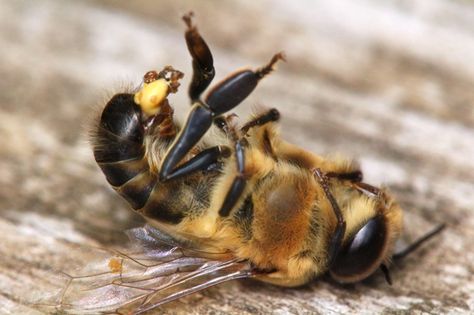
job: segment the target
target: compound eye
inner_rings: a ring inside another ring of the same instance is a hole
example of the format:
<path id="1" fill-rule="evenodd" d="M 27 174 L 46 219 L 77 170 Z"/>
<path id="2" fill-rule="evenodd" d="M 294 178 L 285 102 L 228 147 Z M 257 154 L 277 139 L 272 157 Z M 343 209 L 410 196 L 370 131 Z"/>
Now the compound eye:
<path id="1" fill-rule="evenodd" d="M 380 265 L 383 261 L 387 245 L 387 229 L 384 221 L 382 217 L 378 216 L 369 220 L 365 225 L 360 228 L 354 236 L 346 243 L 338 254 L 330 270 L 331 277 L 340 282 L 354 282 L 362 280 L 371 275 Z"/>

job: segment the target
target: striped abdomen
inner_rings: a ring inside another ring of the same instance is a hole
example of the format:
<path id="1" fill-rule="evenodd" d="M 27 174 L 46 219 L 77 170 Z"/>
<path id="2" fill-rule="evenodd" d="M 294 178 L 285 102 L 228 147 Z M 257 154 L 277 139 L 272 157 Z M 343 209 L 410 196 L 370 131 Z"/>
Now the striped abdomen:
<path id="1" fill-rule="evenodd" d="M 157 174 L 151 171 L 145 153 L 144 139 L 146 137 L 142 122 L 142 116 L 140 107 L 134 103 L 134 94 L 116 94 L 107 104 L 102 113 L 99 122 L 92 139 L 95 159 L 105 175 L 110 185 L 137 211 L 148 217 L 164 222 L 176 224 L 180 222 L 184 216 L 182 210 L 176 210 L 186 205 L 178 205 L 168 200 L 171 195 L 178 196 L 184 187 L 175 186 L 179 183 L 169 184 L 159 183 Z"/>

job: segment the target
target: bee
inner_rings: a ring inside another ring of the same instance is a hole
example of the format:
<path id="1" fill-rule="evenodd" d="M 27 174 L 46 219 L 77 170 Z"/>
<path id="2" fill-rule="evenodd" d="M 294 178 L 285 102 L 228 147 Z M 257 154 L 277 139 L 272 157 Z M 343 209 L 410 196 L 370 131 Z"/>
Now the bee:
<path id="1" fill-rule="evenodd" d="M 168 98 L 178 91 L 183 73 L 170 66 L 144 74 L 142 85 L 134 92 L 115 94 L 106 105 L 93 129 L 92 145 L 95 160 L 113 189 L 147 220 L 148 225 L 127 232 L 136 245 L 134 253 L 116 253 L 108 262 L 108 271 L 85 279 L 88 293 L 73 294 L 69 304 L 63 303 L 64 309 L 94 312 L 129 309 L 138 314 L 183 296 L 222 282 L 242 278 L 250 278 L 285 287 L 299 286 L 325 274 L 342 283 L 353 283 L 367 278 L 380 268 L 390 282 L 387 266 L 392 258 L 394 246 L 402 231 L 403 211 L 388 190 L 364 183 L 360 166 L 352 160 L 339 157 L 326 158 L 307 151 L 283 140 L 278 131 L 279 112 L 275 109 L 264 110 L 253 115 L 246 123 L 239 125 L 231 111 L 244 101 L 260 82 L 269 75 L 284 57 L 282 53 L 275 54 L 268 63 L 257 69 L 245 69 L 233 73 L 215 85 L 202 97 L 214 78 L 215 73 L 211 51 L 193 23 L 191 13 L 182 17 L 186 24 L 185 39 L 192 61 L 193 75 L 188 91 L 191 107 L 183 125 L 175 121 L 173 109 Z"/>

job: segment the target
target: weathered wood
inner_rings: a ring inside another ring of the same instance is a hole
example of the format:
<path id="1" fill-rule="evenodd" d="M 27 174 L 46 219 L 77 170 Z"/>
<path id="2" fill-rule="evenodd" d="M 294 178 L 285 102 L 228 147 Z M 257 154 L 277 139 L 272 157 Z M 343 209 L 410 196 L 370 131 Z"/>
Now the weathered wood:
<path id="1" fill-rule="evenodd" d="M 294 4 L 282 0 L 238 3 L 234 2 L 148 1 L 67 2 L 3 1 L 0 12 L 0 78 L 0 231 L 0 314 L 40 314 L 28 301 L 60 290 L 63 282 L 56 270 L 69 270 L 85 265 L 90 257 L 83 254 L 79 246 L 110 246 L 124 241 L 123 230 L 143 223 L 110 189 L 95 164 L 81 126 L 105 97 L 103 92 L 138 82 L 145 71 L 168 64 L 185 71 L 189 80 L 190 62 L 182 36 L 184 27 L 179 19 L 181 14 L 191 9 L 196 12 L 198 25 L 213 49 L 219 77 L 243 65 L 260 66 L 276 51 L 285 50 L 289 60 L 266 80 L 238 112 L 244 117 L 254 103 L 277 107 L 282 111 L 282 133 L 286 139 L 319 153 L 340 152 L 360 159 L 368 182 L 387 185 L 394 191 L 406 211 L 404 241 L 409 242 L 442 221 L 450 225 L 445 232 L 392 269 L 394 285 L 390 288 L 379 274 L 369 281 L 349 287 L 344 287 L 322 280 L 298 289 L 286 289 L 249 281 L 224 284 L 170 304 L 155 313 L 160 314 L 233 314 L 275 313 L 279 314 L 396 313 L 474 313 L 474 89 L 474 8 L 470 2 L 441 0 L 397 2 L 391 1 L 323 1 Z M 184 90 L 171 101 L 182 118 L 188 103 Z"/>

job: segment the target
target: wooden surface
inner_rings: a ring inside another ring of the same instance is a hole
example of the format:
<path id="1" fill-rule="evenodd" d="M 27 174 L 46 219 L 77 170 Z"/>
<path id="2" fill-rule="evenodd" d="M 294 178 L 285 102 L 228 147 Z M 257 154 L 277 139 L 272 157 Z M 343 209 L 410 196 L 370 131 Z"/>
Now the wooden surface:
<path id="1" fill-rule="evenodd" d="M 284 138 L 320 154 L 339 152 L 360 159 L 368 183 L 389 185 L 405 210 L 405 242 L 415 239 L 440 222 L 448 223 L 447 231 L 392 268 L 393 286 L 387 286 L 380 274 L 361 284 L 344 287 L 322 280 L 298 289 L 285 289 L 250 281 L 228 283 L 191 296 L 157 310 L 156 314 L 334 314 L 351 312 L 363 314 L 466 314 L 474 312 L 474 53 L 474 7 L 470 1 L 393 1 L 389 0 L 341 1 L 273 1 L 246 2 L 216 1 L 123 1 L 0 1 L 0 138 L 0 314 L 40 314 L 39 310 L 27 303 L 58 292 L 64 283 L 57 270 L 70 270 L 85 265 L 90 257 L 82 253 L 81 246 L 112 246 L 124 241 L 122 230 L 143 224 L 109 187 L 95 164 L 82 127 L 95 107 L 121 86 L 138 84 L 144 71 L 170 64 L 190 75 L 190 62 L 182 36 L 184 28 L 179 16 L 191 9 L 195 11 L 198 25 L 214 52 L 218 78 L 241 66 L 259 67 L 276 51 L 285 50 L 289 60 L 260 85 L 258 89 L 237 112 L 244 117 L 253 105 L 262 104 L 280 109 L 282 113 L 282 131 Z M 188 102 L 184 90 L 171 100 L 179 117 L 184 117 Z"/>

